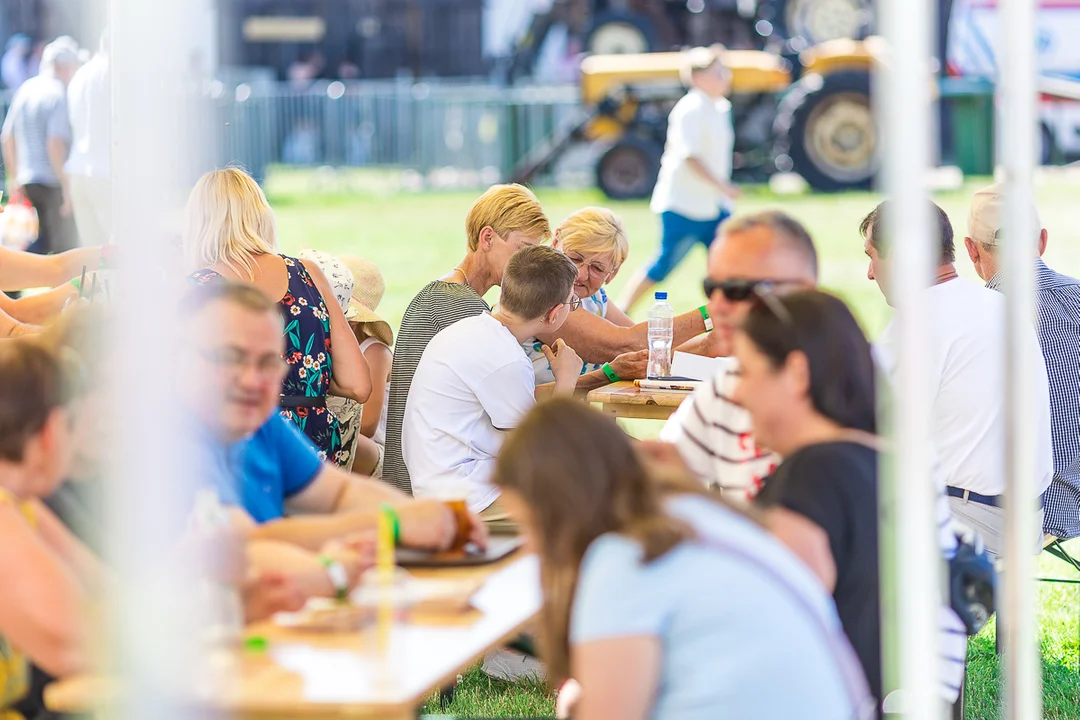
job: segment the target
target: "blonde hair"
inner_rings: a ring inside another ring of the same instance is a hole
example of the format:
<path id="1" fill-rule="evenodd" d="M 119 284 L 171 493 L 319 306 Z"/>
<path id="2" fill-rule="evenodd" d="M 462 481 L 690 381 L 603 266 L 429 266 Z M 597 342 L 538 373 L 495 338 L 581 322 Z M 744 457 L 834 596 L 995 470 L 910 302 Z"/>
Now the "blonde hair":
<path id="1" fill-rule="evenodd" d="M 624 224 L 621 218 L 609 209 L 598 207 L 586 207 L 570 215 L 556 230 L 555 234 L 562 252 L 576 252 L 585 255 L 606 255 L 612 258 L 613 268 L 617 270 L 628 257 L 629 243 Z"/>
<path id="2" fill-rule="evenodd" d="M 481 230 L 490 226 L 504 241 L 508 234 L 515 231 L 538 237 L 542 243 L 549 239 L 551 234 L 550 224 L 536 196 L 527 188 L 518 184 L 503 184 L 493 186 L 488 190 L 473 204 L 466 218 L 466 229 L 469 251 L 475 251 L 479 244 Z"/>
<path id="3" fill-rule="evenodd" d="M 201 177 L 192 190 L 187 205 L 187 229 L 184 240 L 185 259 L 193 269 L 223 264 L 239 276 L 246 275 L 250 281 L 255 279 L 253 256 L 275 253 L 277 248 L 276 229 L 273 212 L 262 189 L 251 176 L 237 168 L 227 168 L 207 173 Z"/>

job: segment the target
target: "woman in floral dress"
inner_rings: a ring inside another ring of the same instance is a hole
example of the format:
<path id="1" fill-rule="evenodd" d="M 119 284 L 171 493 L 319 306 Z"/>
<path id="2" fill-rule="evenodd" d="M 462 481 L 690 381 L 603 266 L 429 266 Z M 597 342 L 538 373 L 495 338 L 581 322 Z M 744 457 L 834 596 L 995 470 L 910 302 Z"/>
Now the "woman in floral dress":
<path id="1" fill-rule="evenodd" d="M 200 268 L 188 276 L 193 284 L 226 280 L 249 282 L 280 303 L 284 322 L 283 356 L 290 368 L 282 387 L 281 414 L 293 422 L 314 444 L 322 457 L 346 467 L 351 459 L 343 446 L 338 419 L 326 406 L 326 395 L 332 394 L 364 402 L 372 392 L 368 365 L 338 303 L 324 301 L 325 297 L 333 298 L 331 287 L 317 264 L 278 254 L 273 213 L 259 185 L 240 169 L 231 168 L 205 174 L 194 187 L 188 202 L 188 225 L 185 237 L 185 254 L 190 267 Z"/>

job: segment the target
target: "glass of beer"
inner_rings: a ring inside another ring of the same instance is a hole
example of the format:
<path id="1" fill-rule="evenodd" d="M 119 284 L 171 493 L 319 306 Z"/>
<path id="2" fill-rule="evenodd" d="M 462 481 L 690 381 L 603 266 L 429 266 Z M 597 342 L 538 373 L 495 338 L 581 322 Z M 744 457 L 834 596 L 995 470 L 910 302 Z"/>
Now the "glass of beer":
<path id="1" fill-rule="evenodd" d="M 449 548 L 449 552 L 461 552 L 470 539 L 471 525 L 467 501 L 469 490 L 469 483 L 463 479 L 444 480 L 440 479 L 440 486 L 436 491 L 435 497 L 445 504 L 454 514 L 455 536 Z"/>

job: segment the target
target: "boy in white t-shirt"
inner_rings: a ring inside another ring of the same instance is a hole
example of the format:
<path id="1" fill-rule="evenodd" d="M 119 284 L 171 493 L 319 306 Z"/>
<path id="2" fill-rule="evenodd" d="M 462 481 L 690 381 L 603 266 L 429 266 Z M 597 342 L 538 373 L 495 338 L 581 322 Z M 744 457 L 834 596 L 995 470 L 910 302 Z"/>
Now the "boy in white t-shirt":
<path id="1" fill-rule="evenodd" d="M 439 496 L 448 485 L 467 485 L 469 510 L 477 513 L 489 509 L 500 493 L 490 482 L 498 452 L 506 432 L 514 428 L 535 403 L 536 391 L 532 364 L 521 347 L 526 339 L 557 330 L 580 302 L 572 292 L 579 270 L 563 253 L 546 246 L 528 246 L 516 252 L 508 262 L 503 276 L 499 305 L 495 311 L 459 321 L 437 334 L 424 350 L 411 385 L 404 416 L 401 446 L 415 497 Z M 572 395 L 583 363 L 574 351 L 559 339 L 552 348 L 544 347 L 555 377 L 553 393 Z"/>
<path id="2" fill-rule="evenodd" d="M 710 246 L 722 221 L 730 215 L 741 190 L 730 182 L 735 136 L 732 121 L 731 104 L 727 97 L 731 88 L 731 71 L 723 62 L 724 47 L 715 46 L 708 48 L 695 48 L 687 53 L 683 80 L 691 89 L 676 104 L 669 115 L 667 137 L 659 174 L 649 208 L 660 217 L 662 232 L 659 251 L 655 259 L 630 281 L 620 304 L 629 313 L 637 301 L 671 273 L 696 243 Z"/>

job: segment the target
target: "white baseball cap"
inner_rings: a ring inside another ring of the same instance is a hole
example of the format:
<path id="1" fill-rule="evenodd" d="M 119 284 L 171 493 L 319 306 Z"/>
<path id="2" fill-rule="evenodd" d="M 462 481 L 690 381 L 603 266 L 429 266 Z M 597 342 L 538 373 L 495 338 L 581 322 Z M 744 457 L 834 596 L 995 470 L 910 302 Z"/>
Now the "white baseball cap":
<path id="1" fill-rule="evenodd" d="M 968 216 L 967 236 L 984 245 L 994 246 L 998 244 L 997 233 L 1002 228 L 1005 203 L 1004 183 L 996 183 L 978 191 L 973 195 Z M 1037 208 L 1032 204 L 1029 210 L 1033 225 L 1030 231 L 1032 242 L 1037 242 L 1041 234 L 1042 226 L 1038 216 Z"/>

